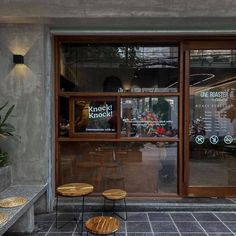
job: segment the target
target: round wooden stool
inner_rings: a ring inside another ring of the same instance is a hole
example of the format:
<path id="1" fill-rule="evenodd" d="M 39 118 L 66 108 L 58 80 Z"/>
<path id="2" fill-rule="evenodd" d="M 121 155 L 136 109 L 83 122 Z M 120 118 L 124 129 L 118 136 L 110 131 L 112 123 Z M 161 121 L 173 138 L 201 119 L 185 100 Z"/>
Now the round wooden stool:
<path id="1" fill-rule="evenodd" d="M 91 218 L 86 221 L 85 226 L 87 230 L 87 236 L 89 232 L 90 233 L 96 235 L 104 235 L 115 234 L 119 230 L 120 222 L 116 218 L 108 216 L 97 216 Z"/>
<path id="2" fill-rule="evenodd" d="M 102 194 L 104 198 L 104 212 L 105 210 L 105 200 L 109 200 L 113 202 L 113 212 L 111 213 L 115 214 L 121 218 L 121 219 L 126 220 L 127 220 L 127 211 L 126 200 L 127 192 L 121 189 L 107 189 L 109 190 L 105 190 Z M 123 200 L 124 202 L 125 217 L 123 217 L 117 213 L 115 211 L 115 202 L 120 200 Z"/>
<path id="3" fill-rule="evenodd" d="M 84 200 L 85 196 L 86 196 L 92 192 L 93 192 L 94 187 L 92 185 L 85 183 L 69 183 L 59 186 L 57 189 L 56 209 L 56 226 L 57 228 L 58 218 L 58 196 L 69 197 L 82 197 L 82 203 L 81 222 L 81 232 L 83 232 L 83 226 L 84 208 Z M 72 219 L 76 221 L 77 224 L 77 219 L 75 216 L 74 219 Z M 62 227 L 69 222 L 66 222 Z"/>

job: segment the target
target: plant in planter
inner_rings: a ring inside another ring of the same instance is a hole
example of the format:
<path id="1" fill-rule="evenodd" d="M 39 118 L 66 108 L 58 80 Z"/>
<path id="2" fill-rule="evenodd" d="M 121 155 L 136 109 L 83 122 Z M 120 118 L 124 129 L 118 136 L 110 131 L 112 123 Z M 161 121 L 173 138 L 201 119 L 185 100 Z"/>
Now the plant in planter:
<path id="1" fill-rule="evenodd" d="M 1 107 L 0 108 L 0 140 L 4 139 L 8 137 L 14 137 L 19 138 L 19 136 L 15 134 L 15 127 L 9 123 L 8 122 L 8 118 L 10 117 L 15 106 L 16 105 L 13 105 L 8 108 L 7 109 L 8 102 L 7 102 Z M 1 167 L 5 166 L 8 162 L 8 160 L 9 154 L 5 151 L 3 151 L 0 147 L 0 167 Z"/>

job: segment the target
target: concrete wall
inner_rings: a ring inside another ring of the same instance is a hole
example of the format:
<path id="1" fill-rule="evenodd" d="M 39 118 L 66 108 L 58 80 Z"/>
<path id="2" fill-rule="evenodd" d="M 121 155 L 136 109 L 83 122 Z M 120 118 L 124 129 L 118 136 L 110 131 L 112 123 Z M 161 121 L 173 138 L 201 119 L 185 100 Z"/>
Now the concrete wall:
<path id="1" fill-rule="evenodd" d="M 68 1 L 62 0 L 49 0 L 51 1 L 39 0 L 35 1 L 31 0 L 8 0 L 6 1 L 1 1 L 0 15 L 7 17 L 15 16 L 30 17 L 48 17 L 52 18 L 57 17 L 61 18 L 66 17 L 83 17 L 87 18 L 92 17 L 98 18 L 107 17 L 171 17 L 193 17 L 206 16 L 215 17 L 236 16 L 236 2 L 232 0 L 157 0 L 101 0 L 97 1 L 91 0 L 72 0 Z"/>
<path id="2" fill-rule="evenodd" d="M 7 165 L 9 166 L 7 166 L 0 168 L 0 192 L 4 191 L 7 188 L 11 185 L 11 179 L 12 181 L 11 174 L 11 166 Z"/>
<path id="3" fill-rule="evenodd" d="M 49 58 L 48 54 L 51 53 L 48 47 L 49 36 L 47 27 L 40 25 L 30 25 L 5 24 L 0 26 L 0 105 L 9 100 L 9 104 L 16 104 L 14 112 L 15 118 L 11 118 L 11 122 L 16 126 L 17 134 L 21 137 L 20 141 L 9 139 L 0 143 L 1 147 L 5 150 L 9 152 L 11 159 L 13 184 L 40 184 L 48 182 L 48 168 L 51 150 L 51 98 L 50 77 Z M 12 60 L 13 54 L 23 54 L 25 57 L 25 65 L 14 65 Z"/>
<path id="4" fill-rule="evenodd" d="M 101 0 L 97 1 L 91 0 L 52 0 L 48 1 L 44 0 L 39 0 L 35 1 L 31 0 L 0 0 L 0 22 L 5 23 L 45 23 L 53 27 L 57 27 L 81 29 L 108 29 L 112 30 L 117 29 L 134 30 L 177 30 L 188 29 L 188 30 L 207 29 L 216 30 L 214 29 L 227 30 L 236 29 L 235 23 L 236 11 L 236 1 L 230 0 L 139 0 Z"/>

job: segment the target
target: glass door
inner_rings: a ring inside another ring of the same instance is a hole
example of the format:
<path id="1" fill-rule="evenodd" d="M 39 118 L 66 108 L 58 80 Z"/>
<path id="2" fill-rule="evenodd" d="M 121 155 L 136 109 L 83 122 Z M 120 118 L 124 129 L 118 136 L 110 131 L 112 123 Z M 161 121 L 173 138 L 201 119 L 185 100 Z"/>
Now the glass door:
<path id="1" fill-rule="evenodd" d="M 188 49 L 187 54 L 189 64 L 189 70 L 187 73 L 188 95 L 189 97 L 187 106 L 189 111 L 188 124 L 188 138 L 189 144 L 187 152 L 188 154 L 188 180 L 187 195 L 202 196 L 236 196 L 236 50 L 226 48 L 220 49 L 213 42 L 213 47 L 196 49 L 196 47 Z"/>

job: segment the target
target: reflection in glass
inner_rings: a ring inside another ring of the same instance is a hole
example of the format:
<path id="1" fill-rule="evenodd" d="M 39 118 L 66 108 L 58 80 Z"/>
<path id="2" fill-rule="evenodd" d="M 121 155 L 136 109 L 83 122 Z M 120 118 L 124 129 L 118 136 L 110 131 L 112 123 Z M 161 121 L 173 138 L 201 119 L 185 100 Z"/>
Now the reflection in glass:
<path id="1" fill-rule="evenodd" d="M 236 52 L 233 50 L 191 50 L 190 87 L 190 185 L 215 186 L 227 186 L 236 185 L 236 107 L 236 84 L 235 80 L 236 76 Z"/>
<path id="2" fill-rule="evenodd" d="M 60 113 L 59 118 L 59 136 L 64 137 L 68 137 L 69 135 L 69 126 L 70 128 L 69 121 L 69 99 L 64 97 L 60 97 L 59 101 L 60 106 L 59 109 Z"/>
<path id="3" fill-rule="evenodd" d="M 61 43 L 60 70 L 60 88 L 62 92 L 70 91 L 85 92 L 150 92 L 150 93 L 163 91 L 164 92 L 176 92 L 178 89 L 178 46 L 172 46 L 137 45 L 119 44 L 95 44 Z"/>
<path id="4" fill-rule="evenodd" d="M 91 100 L 87 100 L 78 98 L 77 100 L 76 98 L 74 103 L 75 109 L 75 131 L 76 133 L 87 132 L 116 132 L 117 128 L 117 119 L 116 102 L 114 101 L 104 99 L 100 99 L 100 101 L 97 101 L 97 99 Z"/>
<path id="5" fill-rule="evenodd" d="M 122 120 L 121 133 L 123 136 L 130 137 L 176 137 L 178 132 L 178 124 L 177 120 L 178 114 L 178 97 L 163 97 L 151 97 L 129 98 L 121 98 L 121 116 Z"/>
<path id="6" fill-rule="evenodd" d="M 61 157 L 60 168 L 61 184 L 71 182 L 84 182 L 92 184 L 95 188 L 95 192 L 99 193 L 109 188 L 124 188 L 129 193 L 147 193 L 151 194 L 162 193 L 177 193 L 177 143 L 159 142 L 135 142 L 123 143 L 101 142 L 76 142 L 71 143 L 61 143 Z"/>

